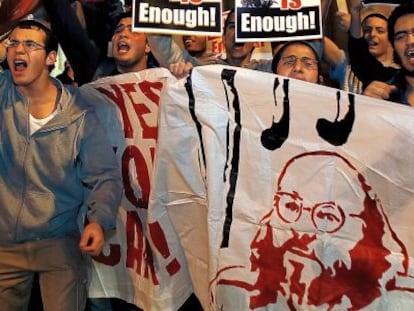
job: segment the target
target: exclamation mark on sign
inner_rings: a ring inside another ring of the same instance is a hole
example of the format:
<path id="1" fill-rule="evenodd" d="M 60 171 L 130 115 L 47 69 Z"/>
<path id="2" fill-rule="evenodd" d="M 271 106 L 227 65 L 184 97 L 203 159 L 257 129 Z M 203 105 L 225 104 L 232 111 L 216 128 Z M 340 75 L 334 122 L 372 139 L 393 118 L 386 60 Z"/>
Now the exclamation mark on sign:
<path id="1" fill-rule="evenodd" d="M 308 29 L 316 29 L 315 16 L 315 12 L 311 11 L 309 12 L 310 28 Z"/>
<path id="2" fill-rule="evenodd" d="M 159 222 L 148 223 L 150 236 L 153 243 L 156 248 L 160 253 L 164 259 L 168 259 L 171 255 L 164 232 L 163 232 Z M 167 264 L 166 269 L 170 276 L 176 274 L 180 269 L 180 265 L 177 259 L 174 258 Z"/>
<path id="3" fill-rule="evenodd" d="M 216 9 L 215 7 L 211 7 L 210 10 L 210 27 L 215 27 L 216 25 Z"/>

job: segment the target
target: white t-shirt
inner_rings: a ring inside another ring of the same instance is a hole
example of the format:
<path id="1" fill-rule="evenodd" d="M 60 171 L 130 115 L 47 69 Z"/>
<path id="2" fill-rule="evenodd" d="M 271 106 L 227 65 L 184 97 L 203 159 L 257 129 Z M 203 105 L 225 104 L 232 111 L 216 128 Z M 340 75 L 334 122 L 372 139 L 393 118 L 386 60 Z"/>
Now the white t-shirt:
<path id="1" fill-rule="evenodd" d="M 38 119 L 29 114 L 30 128 L 30 135 L 32 135 L 37 131 L 44 125 L 49 121 L 58 113 L 58 109 L 56 109 L 48 116 L 44 118 L 40 119 Z"/>

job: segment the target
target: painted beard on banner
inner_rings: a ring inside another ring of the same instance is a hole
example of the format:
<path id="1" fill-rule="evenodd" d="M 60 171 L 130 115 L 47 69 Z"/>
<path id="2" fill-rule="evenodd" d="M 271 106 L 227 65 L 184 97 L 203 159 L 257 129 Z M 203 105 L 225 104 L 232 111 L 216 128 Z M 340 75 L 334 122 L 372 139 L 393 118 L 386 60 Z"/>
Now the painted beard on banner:
<path id="1" fill-rule="evenodd" d="M 274 199 L 274 208 L 262 218 L 260 228 L 251 243 L 251 270 L 257 273 L 257 279 L 251 288 L 250 307 L 254 309 L 283 301 L 292 309 L 302 306 L 323 306 L 359 309 L 369 305 L 380 296 L 385 287 L 390 288 L 391 282 L 397 273 L 403 273 L 407 269 L 403 261 L 399 262 L 391 259 L 393 250 L 400 250 L 404 254 L 406 250 L 389 225 L 379 199 L 365 179 L 346 159 L 335 153 L 322 151 L 297 156 L 290 160 L 280 174 Z"/>

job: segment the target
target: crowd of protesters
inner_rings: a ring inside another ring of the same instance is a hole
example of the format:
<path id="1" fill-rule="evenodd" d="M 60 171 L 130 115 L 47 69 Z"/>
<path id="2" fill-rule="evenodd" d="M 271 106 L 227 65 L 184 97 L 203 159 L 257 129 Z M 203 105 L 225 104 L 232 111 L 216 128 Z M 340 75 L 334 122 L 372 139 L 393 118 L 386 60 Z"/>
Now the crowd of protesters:
<path id="1" fill-rule="evenodd" d="M 185 76 L 193 66 L 212 64 L 222 64 L 281 74 L 287 74 L 277 70 L 280 66 L 274 60 L 292 66 L 291 77 L 300 78 L 302 73 L 310 68 L 315 67 L 318 75 L 316 82 L 360 94 L 373 95 L 372 87 L 365 92 L 366 88 L 374 81 L 386 82 L 393 78 L 397 72 L 401 72 L 398 57 L 394 50 L 394 38 L 389 37 L 388 17 L 396 5 L 373 5 L 362 7 L 360 0 L 347 0 L 348 11 L 339 11 L 335 1 L 330 2 L 329 13 L 323 12 L 324 22 L 330 21 L 328 25 L 322 25 L 325 32 L 323 40 L 310 40 L 301 43 L 307 45 L 313 50 L 314 54 L 310 61 L 295 53 L 290 55 L 298 60 L 287 62 L 280 58 L 276 51 L 288 41 L 272 42 L 272 57 L 254 57 L 256 43 L 240 43 L 235 41 L 234 24 L 235 19 L 234 11 L 230 11 L 224 23 L 222 41 L 226 57 L 209 49 L 207 36 L 176 36 L 135 33 L 131 31 L 131 20 L 126 26 L 118 23 L 121 18 L 131 17 L 131 1 L 69 1 L 41 0 L 40 16 L 48 19 L 67 58 L 64 67 L 58 78 L 64 82 L 79 85 L 107 76 L 161 66 L 169 68 L 179 77 Z M 0 57 L 5 54 L 4 44 L 0 52 Z M 135 40 L 140 41 L 137 45 L 129 44 Z M 334 26 L 335 37 L 330 37 Z M 312 61 L 318 66 L 307 66 Z M 7 63 L 3 62 L 2 67 L 7 67 Z M 67 11 L 72 7 L 72 12 Z"/>
<path id="2" fill-rule="evenodd" d="M 3 213 L 0 240 L 0 300 L 10 307 L 6 310 L 25 310 L 29 304 L 30 290 L 34 277 L 38 278 L 43 302 L 49 309 L 64 310 L 81 310 L 87 304 L 83 278 L 74 280 L 73 271 L 81 272 L 84 259 L 82 253 L 98 254 L 102 248 L 104 231 L 113 229 L 116 210 L 121 193 L 119 170 L 104 139 L 104 131 L 97 122 L 95 114 L 86 103 L 92 100 L 104 100 L 96 95 L 86 95 L 89 82 L 107 76 L 139 71 L 160 66 L 167 67 L 179 78 L 186 76 L 194 66 L 221 64 L 274 73 L 303 81 L 331 86 L 373 97 L 407 105 L 414 105 L 414 2 L 406 1 L 400 6 L 379 5 L 362 8 L 359 0 L 347 0 L 348 12 L 341 12 L 331 8 L 329 18 L 337 20 L 347 43 L 342 45 L 326 35 L 324 39 L 312 41 L 286 41 L 273 45 L 272 57 L 254 59 L 255 43 L 241 43 L 235 41 L 235 11 L 231 9 L 224 21 L 222 40 L 226 56 L 209 50 L 208 37 L 186 35 L 179 39 L 168 35 L 152 35 L 132 31 L 131 1 L 95 1 L 41 0 L 39 8 L 0 37 L 0 88 L 3 94 L 0 102 L 1 138 L 0 180 L 8 186 L 1 189 L 0 208 Z M 48 257 L 51 248 L 60 248 L 54 251 L 55 259 L 71 267 L 65 276 L 56 275 L 52 278 L 45 274 L 44 258 Z M 70 141 L 83 148 L 69 153 L 76 157 L 56 157 L 57 147 L 50 151 L 43 149 L 44 141 L 58 145 L 60 141 Z M 50 79 L 50 71 L 54 67 L 58 51 L 58 42 L 66 58 L 64 71 L 59 73 L 58 79 Z M 87 310 L 112 310 L 117 302 L 108 299 L 98 300 L 88 301 Z M 26 250 L 21 245 L 29 245 L 33 253 L 47 252 L 39 257 L 31 271 L 24 265 Z M 82 204 L 88 205 L 87 223 L 82 234 L 76 231 L 76 220 Z M 26 218 L 5 207 L 13 205 L 23 210 L 32 210 L 30 218 Z M 43 218 L 39 207 L 46 208 L 56 215 L 55 219 Z M 51 119 L 62 131 L 43 130 Z M 35 196 L 36 191 L 55 194 L 54 200 L 48 200 L 46 196 Z M 34 185 L 34 190 L 19 191 L 23 179 L 26 185 Z M 26 160 L 17 155 L 30 147 L 31 152 Z M 63 260 L 67 250 L 79 256 L 70 256 L 70 264 Z M 85 198 L 82 189 L 86 184 L 92 190 Z M 116 309 L 137 310 L 134 306 L 126 304 Z M 6 270 L 17 275 L 11 284 Z M 99 146 L 103 151 L 90 151 L 91 146 Z M 69 127 L 64 121 L 67 117 L 72 120 Z M 23 144 L 31 137 L 31 146 Z M 79 129 L 84 135 L 73 136 Z M 25 115 L 29 121 L 29 131 L 25 122 Z M 65 290 L 55 284 L 68 285 Z M 100 157 L 91 157 L 92 152 Z M 30 103 L 27 110 L 24 103 Z M 10 268 L 10 262 L 17 263 Z M 21 299 L 23 293 L 27 299 Z"/>

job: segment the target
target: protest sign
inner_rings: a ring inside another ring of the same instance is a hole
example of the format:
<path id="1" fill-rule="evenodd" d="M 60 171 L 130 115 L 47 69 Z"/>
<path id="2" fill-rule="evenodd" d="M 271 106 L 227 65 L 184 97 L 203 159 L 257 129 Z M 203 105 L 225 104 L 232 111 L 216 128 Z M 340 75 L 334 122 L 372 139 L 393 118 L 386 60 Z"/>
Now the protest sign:
<path id="1" fill-rule="evenodd" d="M 221 35 L 221 1 L 213 0 L 134 0 L 133 5 L 133 30 L 151 33 L 184 34 L 198 34 Z"/>
<path id="2" fill-rule="evenodd" d="M 284 0 L 280 1 L 266 0 L 254 1 L 256 0 L 236 0 L 236 40 L 242 42 L 299 40 L 318 39 L 322 38 L 322 28 L 321 7 L 320 0 Z"/>

